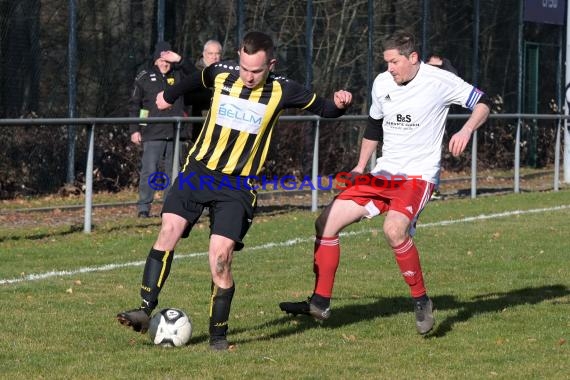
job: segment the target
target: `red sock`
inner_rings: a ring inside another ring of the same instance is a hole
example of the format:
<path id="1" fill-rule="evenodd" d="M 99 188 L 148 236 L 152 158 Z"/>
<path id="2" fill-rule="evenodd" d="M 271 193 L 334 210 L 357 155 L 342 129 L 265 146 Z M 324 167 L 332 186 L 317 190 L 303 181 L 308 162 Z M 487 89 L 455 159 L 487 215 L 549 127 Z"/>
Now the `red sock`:
<path id="1" fill-rule="evenodd" d="M 332 237 L 316 237 L 314 248 L 314 263 L 313 270 L 315 274 L 315 284 L 314 293 L 324 297 L 331 298 L 336 271 L 339 264 L 340 252 L 339 239 L 337 235 Z"/>
<path id="2" fill-rule="evenodd" d="M 424 283 L 418 252 L 411 238 L 408 237 L 403 243 L 396 247 L 392 247 L 398 265 L 406 283 L 409 285 L 412 297 L 420 297 L 426 294 L 426 289 Z"/>

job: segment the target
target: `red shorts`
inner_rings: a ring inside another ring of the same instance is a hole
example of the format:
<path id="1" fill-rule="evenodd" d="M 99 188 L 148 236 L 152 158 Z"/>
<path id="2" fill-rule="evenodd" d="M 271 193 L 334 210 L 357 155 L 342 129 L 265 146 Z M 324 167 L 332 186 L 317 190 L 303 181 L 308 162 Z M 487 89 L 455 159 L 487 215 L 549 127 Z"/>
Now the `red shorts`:
<path id="1" fill-rule="evenodd" d="M 434 184 L 428 182 L 420 179 L 406 179 L 399 177 L 396 179 L 387 179 L 381 176 L 375 177 L 370 174 L 366 174 L 359 177 L 357 184 L 349 187 L 340 193 L 336 198 L 344 200 L 351 200 L 366 208 L 369 212 L 368 219 L 391 210 L 397 211 L 405 215 L 414 223 L 418 216 L 429 200 L 434 188 Z"/>

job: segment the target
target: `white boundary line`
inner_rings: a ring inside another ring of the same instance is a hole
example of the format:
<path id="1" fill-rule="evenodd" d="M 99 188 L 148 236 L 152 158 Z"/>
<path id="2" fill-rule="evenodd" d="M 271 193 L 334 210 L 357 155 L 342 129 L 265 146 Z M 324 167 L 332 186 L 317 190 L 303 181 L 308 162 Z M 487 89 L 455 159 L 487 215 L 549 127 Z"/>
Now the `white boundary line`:
<path id="1" fill-rule="evenodd" d="M 0 286 L 19 283 L 35 281 L 62 276 L 71 276 L 79 274 L 97 272 L 109 271 L 122 268 L 143 266 L 147 260 L 143 261 L 137 261 L 118 264 L 110 264 L 99 266 L 81 268 L 69 271 L 53 271 L 35 274 L 24 275 L 20 278 L 0 279 Z M 435 227 L 485 220 L 518 215 L 551 212 L 562 210 L 569 209 L 570 205 L 562 205 L 554 207 L 525 210 L 519 210 L 490 214 L 486 215 L 484 214 L 473 217 L 469 217 L 458 219 L 435 222 L 418 225 L 418 228 Z M 297 238 L 279 242 L 272 242 L 261 245 L 248 248 L 249 251 L 263 250 L 278 247 L 285 247 L 314 241 L 314 236 L 306 238 Z M 207 252 L 197 252 L 199 253 L 179 254 L 175 257 L 176 260 L 198 257 L 207 255 Z M 342 233 L 341 236 L 353 236 L 371 232 L 371 229 Z"/>

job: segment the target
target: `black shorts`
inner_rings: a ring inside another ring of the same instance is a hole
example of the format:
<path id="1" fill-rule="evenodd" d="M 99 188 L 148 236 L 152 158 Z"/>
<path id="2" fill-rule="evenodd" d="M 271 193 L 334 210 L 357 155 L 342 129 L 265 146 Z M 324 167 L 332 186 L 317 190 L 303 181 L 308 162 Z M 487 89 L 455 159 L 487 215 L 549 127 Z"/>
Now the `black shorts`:
<path id="1" fill-rule="evenodd" d="M 202 213 L 205 207 L 209 207 L 210 223 L 210 234 L 217 234 L 231 239 L 236 242 L 235 250 L 239 252 L 244 246 L 242 240 L 250 227 L 253 219 L 257 201 L 256 191 L 250 188 L 246 177 L 232 176 L 208 169 L 203 163 L 191 159 L 184 172 L 179 174 L 168 192 L 161 213 L 173 213 L 186 219 L 190 223 L 181 237 L 186 238 Z"/>

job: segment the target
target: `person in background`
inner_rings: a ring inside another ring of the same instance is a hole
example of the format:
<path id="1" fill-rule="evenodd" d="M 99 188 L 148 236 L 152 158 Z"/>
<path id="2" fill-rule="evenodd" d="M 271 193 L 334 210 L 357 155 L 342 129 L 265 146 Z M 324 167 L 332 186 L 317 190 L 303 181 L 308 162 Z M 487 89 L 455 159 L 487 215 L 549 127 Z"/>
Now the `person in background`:
<path id="1" fill-rule="evenodd" d="M 203 47 L 202 56 L 197 60 L 196 64 L 197 70 L 202 70 L 207 67 L 214 63 L 220 62 L 222 57 L 222 53 L 223 49 L 221 43 L 216 40 L 212 39 L 205 42 Z"/>
<path id="2" fill-rule="evenodd" d="M 144 269 L 140 291 L 141 301 L 140 307 L 119 313 L 118 322 L 142 333 L 148 329 L 151 314 L 158 304 L 158 297 L 169 275 L 175 248 L 180 239 L 187 237 L 205 208 L 209 208 L 210 224 L 209 259 L 211 279 L 209 318 L 210 348 L 219 352 L 230 348 L 227 338 L 230 310 L 236 287 L 231 268 L 234 252 L 244 248 L 243 240 L 253 220 L 257 202 L 256 191 L 251 184 L 251 176 L 257 176 L 262 170 L 278 119 L 283 110 L 291 108 L 304 110 L 323 117 L 337 118 L 343 115 L 352 102 L 352 93 L 342 90 L 336 91 L 331 99 L 325 99 L 294 81 L 272 72 L 277 62 L 273 39 L 265 33 L 254 31 L 244 35 L 238 51 L 239 62 L 228 61 L 210 65 L 200 72 L 189 76 L 181 83 L 158 94 L 156 101 L 159 109 L 168 109 L 183 95 L 204 88 L 213 88 L 213 99 L 201 133 L 189 153 L 182 171 L 167 194 L 162 211 L 162 224 L 157 239 L 150 250 Z M 209 185 L 204 187 L 201 179 L 207 179 Z"/>
<path id="3" fill-rule="evenodd" d="M 373 83 L 368 123 L 361 144 L 359 160 L 351 172 L 353 180 L 323 211 L 315 222 L 316 233 L 313 260 L 315 283 L 312 295 L 306 300 L 299 302 L 283 302 L 279 304 L 281 310 L 294 315 L 305 314 L 320 320 L 327 320 L 331 315 L 331 300 L 334 282 L 340 259 L 339 233 L 347 226 L 363 219 L 385 214 L 383 229 L 385 239 L 393 253 L 401 274 L 411 293 L 415 315 L 417 333 L 424 335 L 432 329 L 435 323 L 432 300 L 428 296 L 420 264 L 419 252 L 413 240 L 418 217 L 429 200 L 440 168 L 443 134 L 450 104 L 459 104 L 473 111 L 462 129 L 451 137 L 448 148 L 454 157 L 460 155 L 467 145 L 473 132 L 485 122 L 490 110 L 490 99 L 481 91 L 457 76 L 424 63 L 420 60 L 415 38 L 411 33 L 399 32 L 384 40 L 383 57 L 388 69 L 376 77 Z M 365 168 L 382 138 L 382 153 L 371 173 L 363 174 Z"/>
<path id="4" fill-rule="evenodd" d="M 204 88 L 192 93 L 188 93 L 184 95 L 184 104 L 191 107 L 190 116 L 196 117 L 205 116 L 210 106 L 210 102 L 212 97 L 212 90 L 210 89 Z M 223 50 L 221 43 L 214 39 L 210 39 L 204 44 L 201 57 L 196 61 L 195 66 L 198 71 L 200 71 L 212 64 L 220 62 Z M 189 130 L 188 136 L 187 137 L 190 143 L 183 156 L 185 158 L 190 147 L 197 139 L 200 132 L 202 124 L 200 123 L 194 123 Z"/>
<path id="5" fill-rule="evenodd" d="M 162 41 L 155 45 L 151 66 L 139 72 L 135 79 L 128 105 L 129 117 L 138 117 L 142 118 L 153 117 L 184 116 L 184 104 L 182 99 L 176 101 L 171 108 L 164 110 L 159 110 L 155 103 L 157 94 L 181 81 L 183 74 L 180 64 L 181 58 L 177 53 L 171 51 L 170 43 Z M 139 184 L 139 196 L 137 204 L 137 217 L 149 218 L 154 197 L 154 191 L 148 182 L 151 174 L 157 172 L 162 165 L 164 171 L 170 176 L 173 164 L 175 129 L 173 123 L 141 123 L 130 126 L 131 142 L 138 146 L 142 146 L 142 154 Z"/>
<path id="6" fill-rule="evenodd" d="M 450 72 L 458 76 L 458 72 L 449 59 L 444 57 L 443 56 L 438 54 L 433 53 L 429 55 L 426 61 L 427 65 L 428 64 L 439 68 Z"/>

